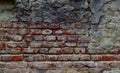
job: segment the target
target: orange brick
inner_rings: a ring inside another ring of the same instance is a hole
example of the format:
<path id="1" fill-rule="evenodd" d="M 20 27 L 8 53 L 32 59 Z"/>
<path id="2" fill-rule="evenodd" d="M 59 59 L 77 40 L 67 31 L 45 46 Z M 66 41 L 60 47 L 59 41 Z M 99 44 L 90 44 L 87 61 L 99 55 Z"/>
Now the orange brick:
<path id="1" fill-rule="evenodd" d="M 22 61 L 23 59 L 24 58 L 20 55 L 15 55 L 13 56 L 12 57 L 12 61 Z"/>

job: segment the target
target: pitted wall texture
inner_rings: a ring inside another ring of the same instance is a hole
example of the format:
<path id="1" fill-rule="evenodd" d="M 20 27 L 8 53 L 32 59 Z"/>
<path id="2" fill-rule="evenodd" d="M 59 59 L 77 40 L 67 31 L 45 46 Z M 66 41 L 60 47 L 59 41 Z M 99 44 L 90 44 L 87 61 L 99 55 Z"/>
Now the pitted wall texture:
<path id="1" fill-rule="evenodd" d="M 7 21 L 1 21 L 0 24 L 0 73 L 120 73 L 120 32 L 119 34 L 120 28 L 120 0 L 16 0 L 14 4 L 16 5 L 13 9 L 13 16 Z"/>

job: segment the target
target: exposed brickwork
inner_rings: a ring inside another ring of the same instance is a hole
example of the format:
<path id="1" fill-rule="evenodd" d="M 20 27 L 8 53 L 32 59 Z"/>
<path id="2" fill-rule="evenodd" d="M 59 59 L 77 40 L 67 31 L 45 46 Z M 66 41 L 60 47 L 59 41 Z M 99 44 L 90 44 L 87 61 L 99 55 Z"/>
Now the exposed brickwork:
<path id="1" fill-rule="evenodd" d="M 92 73 L 96 73 L 101 71 L 105 69 L 120 68 L 120 55 L 119 57 L 120 52 L 118 47 L 112 49 L 106 50 L 99 50 L 95 49 L 91 50 L 87 49 L 88 45 L 90 41 L 90 37 L 83 34 L 87 34 L 85 32 L 82 34 L 78 34 L 77 29 L 78 28 L 73 28 L 77 31 L 71 31 L 71 29 L 66 29 L 65 31 L 61 25 L 58 29 L 53 29 L 49 26 L 44 27 L 40 26 L 39 27 L 34 25 L 35 27 L 29 26 L 29 24 L 24 24 L 29 27 L 29 28 L 21 27 L 18 26 L 17 28 L 13 26 L 1 27 L 1 31 L 4 33 L 0 36 L 5 39 L 1 39 L 0 44 L 0 59 L 1 63 L 0 65 L 2 69 L 0 70 L 6 72 L 10 71 L 14 73 L 18 73 L 19 71 L 23 71 L 23 73 L 30 72 L 32 69 L 33 73 L 40 73 L 40 70 L 42 73 L 46 73 L 53 72 L 55 73 L 59 71 L 64 70 L 63 66 L 64 68 L 65 66 L 66 70 L 70 70 L 76 73 L 80 73 L 82 71 L 86 71 L 85 73 L 89 73 L 88 72 Z M 19 25 L 21 24 L 16 24 L 16 26 Z M 69 30 L 69 33 L 65 33 L 68 32 Z M 6 62 L 8 63 L 3 63 Z M 13 65 L 8 65 L 11 64 Z"/>
<path id="2" fill-rule="evenodd" d="M 26 1 L 28 0 L 16 0 L 16 3 L 18 3 L 18 8 L 16 4 L 16 6 L 18 9 L 16 16 L 17 20 L 15 21 L 11 20 L 13 21 L 0 22 L 0 73 L 120 73 L 120 45 L 119 47 L 120 41 L 119 26 L 120 22 L 119 21 L 120 19 L 119 14 L 120 16 L 119 8 L 119 4 L 117 7 L 117 2 L 120 3 L 120 1 L 118 0 L 114 1 L 110 0 L 101 1 L 103 0 L 90 0 L 92 1 L 87 0 L 81 1 L 77 0 L 49 0 L 51 1 L 47 0 L 30 0 L 31 4 L 31 8 L 30 10 L 28 6 L 26 6 Z M 53 15 L 54 12 L 49 12 L 55 9 L 51 9 L 57 7 L 58 8 L 57 12 L 61 14 L 59 15 Z M 45 6 L 47 7 L 43 9 L 44 14 L 41 16 L 42 12 L 41 10 L 42 6 L 41 5 Z M 102 13 L 104 13 L 104 16 L 100 22 L 99 21 L 99 17 L 100 19 Z M 89 8 L 90 6 L 90 8 L 94 15 L 92 15 L 91 11 L 89 14 Z M 22 9 L 19 4 L 19 3 L 24 5 Z M 82 16 L 78 15 L 81 9 L 81 11 Z M 86 6 L 90 2 L 89 6 Z M 71 1 L 70 4 L 69 6 L 69 1 Z M 38 15 L 35 13 L 39 13 Z M 83 10 L 86 9 L 86 11 Z M 47 9 L 48 6 L 48 11 Z M 75 16 L 72 15 L 77 15 Z M 78 18 L 75 17 L 77 16 Z"/>

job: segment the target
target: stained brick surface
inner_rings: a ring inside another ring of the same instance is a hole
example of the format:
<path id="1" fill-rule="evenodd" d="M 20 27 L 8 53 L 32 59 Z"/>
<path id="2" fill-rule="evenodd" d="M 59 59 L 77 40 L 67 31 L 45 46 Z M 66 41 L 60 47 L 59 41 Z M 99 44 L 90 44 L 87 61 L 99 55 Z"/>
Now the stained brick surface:
<path id="1" fill-rule="evenodd" d="M 15 12 L 16 14 L 16 19 L 15 21 L 12 17 L 10 21 L 0 22 L 0 73 L 120 73 L 120 37 L 120 32 L 119 34 L 120 28 L 120 14 L 119 10 L 120 10 L 119 0 L 113 0 L 115 1 L 109 0 L 86 0 L 82 1 L 76 0 L 29 0 L 26 2 L 27 0 L 16 0 L 16 4 L 19 4 L 14 8 L 17 8 Z M 31 5 L 29 9 L 29 4 Z M 23 5 L 23 7 L 20 6 Z"/>

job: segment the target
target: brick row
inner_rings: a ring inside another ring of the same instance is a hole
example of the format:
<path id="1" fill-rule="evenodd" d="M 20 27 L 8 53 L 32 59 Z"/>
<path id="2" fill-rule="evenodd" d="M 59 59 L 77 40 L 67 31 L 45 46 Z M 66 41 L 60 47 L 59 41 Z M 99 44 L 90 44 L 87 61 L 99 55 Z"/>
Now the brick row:
<path id="1" fill-rule="evenodd" d="M 77 61 L 120 61 L 120 55 L 87 55 L 89 54 L 76 55 L 72 54 L 74 55 L 70 54 L 72 55 L 52 55 L 38 54 L 35 55 L 31 54 L 25 54 L 21 55 L 0 55 L 0 61 L 6 62 L 17 61 L 24 61 L 28 62 L 43 61 L 74 61 L 72 62 Z"/>
<path id="2" fill-rule="evenodd" d="M 28 49 L 27 46 L 28 48 L 27 43 L 23 42 L 24 43 L 18 43 L 18 44 L 17 46 L 14 42 L 14 44 L 11 42 L 10 41 L 8 45 L 4 42 L 2 42 L 0 46 L 0 54 L 25 54 L 23 53 L 28 54 L 84 54 L 97 55 L 95 54 L 99 55 L 103 55 L 107 53 L 108 54 L 114 55 L 117 54 L 119 55 L 120 54 L 120 50 L 119 49 L 105 50 L 104 51 L 98 50 L 91 50 L 91 51 L 88 49 L 84 47 L 60 47 L 62 48 L 58 47 L 59 48 L 55 47 L 57 48 L 53 47 L 49 48 L 51 47 L 46 47 L 32 48 L 29 47 Z"/>

